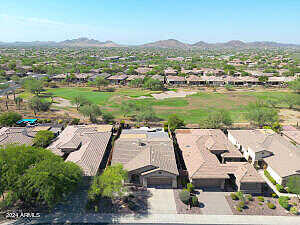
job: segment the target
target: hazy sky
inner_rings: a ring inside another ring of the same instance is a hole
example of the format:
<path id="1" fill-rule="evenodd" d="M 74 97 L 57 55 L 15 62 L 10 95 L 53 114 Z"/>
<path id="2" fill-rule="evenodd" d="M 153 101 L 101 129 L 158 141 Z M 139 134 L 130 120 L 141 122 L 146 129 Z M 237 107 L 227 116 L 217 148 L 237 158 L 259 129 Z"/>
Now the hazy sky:
<path id="1" fill-rule="evenodd" d="M 0 41 L 32 41 L 36 40 L 45 41 L 59 41 L 81 37 L 93 38 L 101 41 L 110 40 L 123 44 L 137 44 L 171 38 L 190 43 L 199 41 L 214 42 L 221 42 L 231 40 L 254 41 L 274 41 L 286 43 L 295 43 L 300 44 L 300 0 L 0 0 Z"/>

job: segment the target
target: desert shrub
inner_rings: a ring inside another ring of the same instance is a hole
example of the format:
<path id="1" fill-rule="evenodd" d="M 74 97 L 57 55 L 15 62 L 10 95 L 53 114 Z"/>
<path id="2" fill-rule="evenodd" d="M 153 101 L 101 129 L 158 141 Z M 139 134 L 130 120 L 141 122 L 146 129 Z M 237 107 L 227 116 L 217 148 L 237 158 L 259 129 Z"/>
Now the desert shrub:
<path id="1" fill-rule="evenodd" d="M 276 184 L 276 189 L 280 192 L 285 192 L 285 190 L 283 186 L 279 184 Z"/>
<path id="2" fill-rule="evenodd" d="M 239 200 L 244 200 L 244 196 L 242 192 L 241 191 L 237 191 L 239 192 L 236 192 L 236 196 L 237 196 Z"/>
<path id="3" fill-rule="evenodd" d="M 253 198 L 251 194 L 247 194 L 249 195 L 246 195 L 247 200 L 249 201 L 253 201 Z"/>
<path id="4" fill-rule="evenodd" d="M 269 202 L 267 204 L 268 208 L 273 209 L 277 208 L 276 207 L 273 203 Z"/>
<path id="5" fill-rule="evenodd" d="M 238 200 L 238 198 L 236 194 L 235 193 L 231 193 L 230 196 L 232 200 Z"/>
<path id="6" fill-rule="evenodd" d="M 263 202 L 264 202 L 264 198 L 261 196 L 259 196 L 257 197 L 258 201 Z"/>
<path id="7" fill-rule="evenodd" d="M 244 201 L 240 201 L 238 205 L 240 208 L 244 208 L 246 204 L 245 203 Z"/>
<path id="8" fill-rule="evenodd" d="M 164 131 L 167 132 L 168 132 L 168 123 L 166 121 L 164 124 Z"/>
<path id="9" fill-rule="evenodd" d="M 78 125 L 80 121 L 80 119 L 78 118 L 73 118 L 70 123 L 72 125 Z"/>
<path id="10" fill-rule="evenodd" d="M 272 197 L 275 198 L 277 198 L 278 197 L 276 193 L 272 193 Z"/>
<path id="11" fill-rule="evenodd" d="M 134 210 L 135 210 L 136 206 L 136 205 L 133 201 L 129 201 L 128 204 L 129 209 Z"/>
<path id="12" fill-rule="evenodd" d="M 278 201 L 280 205 L 281 206 L 286 209 L 290 208 L 289 207 L 289 203 L 288 202 L 289 198 L 285 196 L 280 196 L 282 197 L 279 197 Z"/>
<path id="13" fill-rule="evenodd" d="M 242 208 L 238 206 L 235 207 L 238 212 L 242 212 Z"/>
<path id="14" fill-rule="evenodd" d="M 291 207 L 289 211 L 290 211 L 290 213 L 294 215 L 298 215 L 298 208 L 294 206 L 292 207 Z"/>
<path id="15" fill-rule="evenodd" d="M 199 203 L 197 196 L 193 196 L 192 199 L 192 206 L 196 207 L 200 204 Z"/>
<path id="16" fill-rule="evenodd" d="M 270 180 L 272 184 L 276 185 L 276 183 L 275 179 L 271 176 L 267 170 L 264 170 L 264 175 Z"/>
<path id="17" fill-rule="evenodd" d="M 190 192 L 186 190 L 184 190 L 180 192 L 179 195 L 180 199 L 183 203 L 187 205 L 188 203 L 189 205 L 190 197 Z"/>
<path id="18" fill-rule="evenodd" d="M 195 188 L 193 184 L 192 183 L 188 183 L 187 185 L 187 189 L 190 193 L 194 191 Z"/>

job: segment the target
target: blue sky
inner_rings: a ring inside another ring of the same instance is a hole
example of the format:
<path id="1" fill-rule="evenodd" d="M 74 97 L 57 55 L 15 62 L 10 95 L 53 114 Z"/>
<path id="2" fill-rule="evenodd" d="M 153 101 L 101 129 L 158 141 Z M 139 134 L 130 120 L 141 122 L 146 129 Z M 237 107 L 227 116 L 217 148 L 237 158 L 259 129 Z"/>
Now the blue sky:
<path id="1" fill-rule="evenodd" d="M 300 0 L 178 0 L 47 0 L 0 0 L 0 41 L 32 41 L 36 40 L 45 41 L 59 41 L 81 37 L 93 38 L 101 41 L 110 40 L 123 44 L 136 44 L 172 38 L 189 43 L 200 41 L 213 42 L 220 42 L 232 40 L 253 41 L 274 41 L 286 43 L 295 43 L 300 44 Z"/>

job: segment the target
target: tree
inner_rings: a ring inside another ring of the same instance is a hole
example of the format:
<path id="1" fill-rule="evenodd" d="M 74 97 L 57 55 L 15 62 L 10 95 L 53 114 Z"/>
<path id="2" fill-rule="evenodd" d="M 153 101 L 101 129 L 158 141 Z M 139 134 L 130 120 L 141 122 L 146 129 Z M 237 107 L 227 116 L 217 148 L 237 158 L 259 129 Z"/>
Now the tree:
<path id="1" fill-rule="evenodd" d="M 97 200 L 100 196 L 105 197 L 107 197 L 113 199 L 120 197 L 125 193 L 126 189 L 123 184 L 124 180 L 128 179 L 128 174 L 126 170 L 124 170 L 122 165 L 120 164 L 115 164 L 115 165 L 107 167 L 103 173 L 99 176 L 95 176 L 92 184 L 88 193 L 88 196 L 89 200 L 93 201 Z"/>
<path id="2" fill-rule="evenodd" d="M 139 122 L 143 121 L 148 122 L 152 122 L 157 121 L 160 119 L 156 116 L 155 112 L 151 106 L 146 106 L 148 107 L 141 107 L 139 108 L 136 116 L 135 117 Z"/>
<path id="3" fill-rule="evenodd" d="M 289 88 L 293 90 L 294 92 L 299 93 L 300 93 L 300 78 L 297 79 L 297 80 L 289 82 L 288 84 Z"/>
<path id="4" fill-rule="evenodd" d="M 98 105 L 94 104 L 89 104 L 91 105 L 85 105 L 81 107 L 80 108 L 80 113 L 85 116 L 89 118 L 92 123 L 96 123 L 97 121 L 97 117 L 98 117 L 102 114 L 101 110 Z"/>
<path id="5" fill-rule="evenodd" d="M 20 110 L 21 106 L 22 101 L 23 103 L 23 98 L 22 98 L 18 96 L 19 97 L 16 97 L 14 101 L 15 101 L 16 107 L 17 105 L 18 110 Z"/>
<path id="6" fill-rule="evenodd" d="M 269 78 L 270 77 L 264 76 L 260 76 L 258 80 L 260 81 L 258 82 L 263 82 L 264 83 L 268 82 Z"/>
<path id="7" fill-rule="evenodd" d="M 155 79 L 149 78 L 151 79 L 147 79 L 144 84 L 143 87 L 147 89 L 149 89 L 155 91 L 164 90 L 164 86 L 162 82 L 156 79 Z"/>
<path id="8" fill-rule="evenodd" d="M 22 119 L 22 116 L 20 114 L 13 112 L 5 112 L 0 115 L 0 125 L 3 126 L 13 126 L 17 123 L 16 122 Z"/>
<path id="9" fill-rule="evenodd" d="M 111 113 L 107 112 L 104 112 L 102 116 L 102 118 L 105 123 L 109 123 L 114 121 L 114 117 Z"/>
<path id="10" fill-rule="evenodd" d="M 293 176 L 289 178 L 287 184 L 288 191 L 292 193 L 296 194 L 300 202 L 300 177 L 298 176 Z"/>
<path id="11" fill-rule="evenodd" d="M 205 128 L 216 129 L 220 128 L 223 126 L 230 126 L 232 123 L 233 122 L 230 114 L 228 111 L 222 109 L 213 112 L 209 114 L 207 118 L 203 121 L 202 120 L 201 126 Z"/>
<path id="12" fill-rule="evenodd" d="M 93 83 L 98 89 L 99 92 L 101 89 L 101 87 L 105 87 L 109 85 L 109 81 L 102 77 L 96 77 L 94 82 Z"/>
<path id="13" fill-rule="evenodd" d="M 54 138 L 55 136 L 53 132 L 46 130 L 42 130 L 37 132 L 34 138 L 34 146 L 39 147 L 47 147 L 51 142 Z"/>
<path id="14" fill-rule="evenodd" d="M 45 202 L 48 206 L 51 206 L 73 190 L 82 179 L 82 170 L 75 164 L 71 162 L 64 162 L 62 158 L 54 154 L 49 150 L 30 146 L 20 145 L 10 145 L 0 148 L 0 191 L 3 192 L 13 193 L 11 201 L 15 201 L 20 200 L 29 205 L 36 204 L 41 204 Z"/>
<path id="15" fill-rule="evenodd" d="M 300 97 L 299 97 L 295 95 L 286 95 L 283 99 L 284 103 L 285 101 L 288 106 L 290 110 L 291 109 L 296 105 L 300 105 Z"/>
<path id="16" fill-rule="evenodd" d="M 23 87 L 28 91 L 38 96 L 43 89 L 43 81 L 32 78 L 28 78 L 23 81 Z"/>
<path id="17" fill-rule="evenodd" d="M 277 121 L 278 121 L 278 113 L 275 109 L 271 108 L 268 108 L 267 106 L 260 102 L 255 102 L 257 103 L 252 103 L 247 106 L 248 110 L 246 114 L 246 118 L 252 122 L 256 125 L 260 127 L 260 128 L 266 125 L 268 125 L 270 126 Z"/>
<path id="18" fill-rule="evenodd" d="M 168 123 L 169 129 L 172 131 L 176 131 L 174 130 L 185 126 L 184 120 L 183 120 L 176 115 L 177 114 L 173 114 L 169 116 Z"/>
<path id="19" fill-rule="evenodd" d="M 30 109 L 34 110 L 33 111 L 35 116 L 36 116 L 37 112 L 43 111 L 44 112 L 49 110 L 52 103 L 53 102 L 47 102 L 49 101 L 40 98 L 36 96 L 32 98 L 31 98 L 28 104 Z"/>
<path id="20" fill-rule="evenodd" d="M 139 78 L 132 80 L 129 82 L 129 86 L 132 87 L 137 88 L 142 87 L 143 83 L 143 79 Z"/>
<path id="21" fill-rule="evenodd" d="M 78 110 L 79 112 L 80 107 L 87 104 L 90 104 L 90 101 L 85 98 L 85 97 L 81 95 L 77 95 L 73 97 L 71 101 L 71 104 L 76 105 L 77 112 Z"/>

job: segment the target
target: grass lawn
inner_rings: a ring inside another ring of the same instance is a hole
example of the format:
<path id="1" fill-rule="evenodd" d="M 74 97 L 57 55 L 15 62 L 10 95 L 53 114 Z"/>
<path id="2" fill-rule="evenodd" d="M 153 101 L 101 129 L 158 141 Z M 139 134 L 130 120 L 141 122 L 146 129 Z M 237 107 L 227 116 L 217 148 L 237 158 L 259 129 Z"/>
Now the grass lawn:
<path id="1" fill-rule="evenodd" d="M 221 93 L 201 92 L 201 91 L 196 94 L 182 98 L 172 98 L 161 100 L 157 100 L 150 95 L 153 93 L 158 93 L 153 91 L 130 88 L 124 88 L 118 89 L 114 92 L 101 92 L 93 91 L 93 88 L 55 88 L 53 89 L 48 89 L 47 92 L 52 92 L 55 96 L 71 100 L 76 95 L 80 94 L 84 96 L 90 101 L 103 107 L 103 109 L 111 112 L 115 117 L 120 118 L 122 117 L 122 113 L 120 109 L 122 102 L 129 101 L 139 105 L 152 105 L 158 116 L 163 119 L 167 119 L 170 114 L 175 113 L 179 115 L 188 123 L 199 123 L 200 120 L 204 118 L 211 112 L 217 109 L 225 109 L 230 111 L 235 122 L 246 122 L 245 116 L 244 116 L 247 111 L 246 107 L 250 102 L 254 102 L 259 99 L 264 99 L 282 97 L 293 94 L 289 92 L 277 91 L 251 92 L 253 91 L 245 92 L 235 92 Z M 137 99 L 137 98 L 142 96 L 146 96 L 149 98 Z"/>

